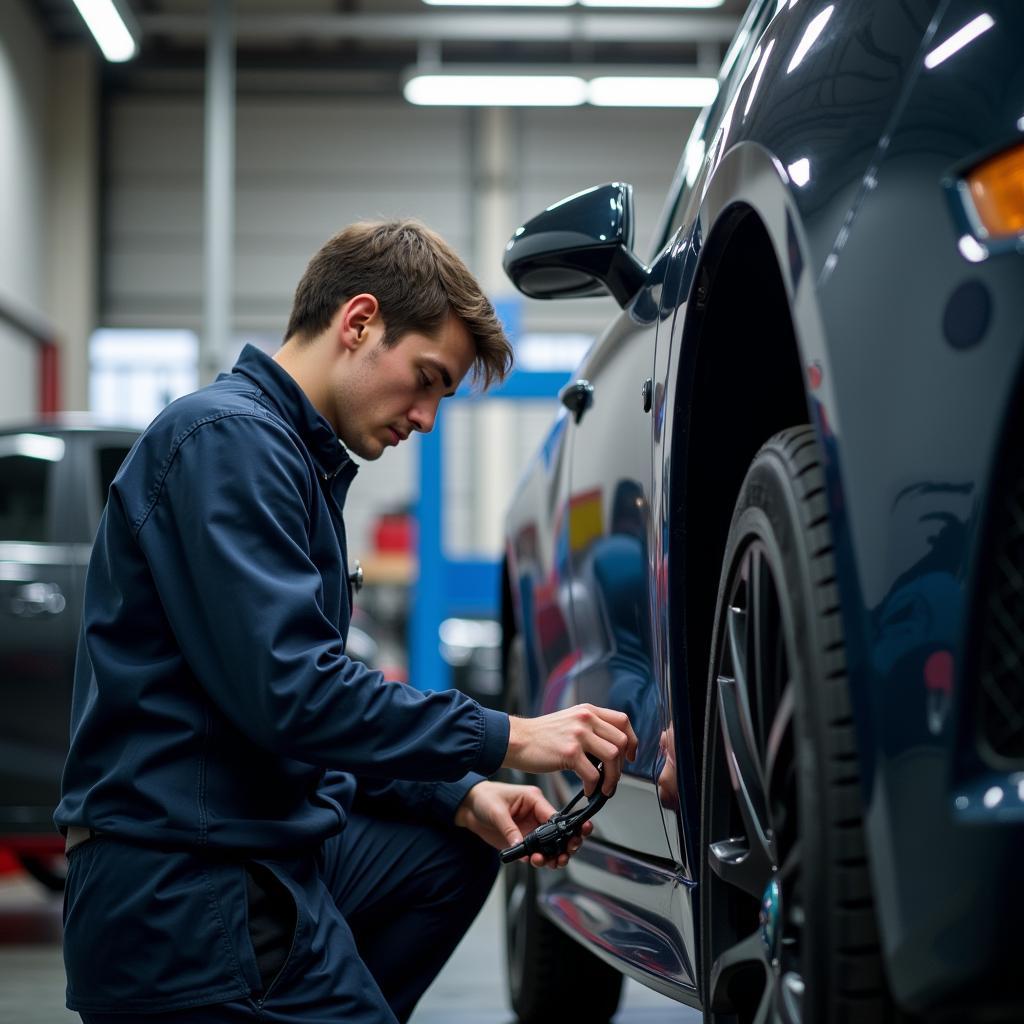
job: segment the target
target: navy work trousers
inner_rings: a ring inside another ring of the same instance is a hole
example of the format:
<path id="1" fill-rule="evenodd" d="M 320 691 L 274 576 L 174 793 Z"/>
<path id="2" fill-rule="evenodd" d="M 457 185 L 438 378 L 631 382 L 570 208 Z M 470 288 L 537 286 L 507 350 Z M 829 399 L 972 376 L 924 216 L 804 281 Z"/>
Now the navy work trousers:
<path id="1" fill-rule="evenodd" d="M 287 880 L 297 894 L 294 939 L 283 965 L 263 994 L 175 1011 L 130 1015 L 149 1024 L 335 1024 L 393 1024 L 407 1019 L 476 916 L 493 883 L 498 867 L 497 853 L 468 831 L 370 818 L 353 813 L 343 833 L 326 841 L 317 857 L 309 859 L 309 877 Z M 80 1012 L 85 1024 L 125 1024 L 125 1014 Z"/>

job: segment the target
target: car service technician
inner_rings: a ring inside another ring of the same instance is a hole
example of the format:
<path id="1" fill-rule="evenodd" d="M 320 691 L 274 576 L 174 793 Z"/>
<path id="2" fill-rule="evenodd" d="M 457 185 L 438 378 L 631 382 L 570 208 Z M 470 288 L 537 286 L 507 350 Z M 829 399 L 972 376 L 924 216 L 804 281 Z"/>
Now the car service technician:
<path id="1" fill-rule="evenodd" d="M 314 256 L 299 283 L 284 345 L 273 358 L 247 346 L 231 372 L 162 411 L 134 446 L 110 488 L 88 571 L 73 699 L 71 744 L 55 821 L 69 841 L 64 943 L 68 1004 L 89 1024 L 138 1020 L 168 1023 L 405 1021 L 476 915 L 495 877 L 498 848 L 512 844 L 555 812 L 538 789 L 484 780 L 502 766 L 533 772 L 574 769 L 591 789 L 599 778 L 586 753 L 605 761 L 608 793 L 637 746 L 626 714 L 584 705 L 530 720 L 488 710 L 456 691 L 422 692 L 384 678 L 344 654 L 351 609 L 343 504 L 359 458 L 370 460 L 434 424 L 439 402 L 472 370 L 485 387 L 509 372 L 512 353 L 489 301 L 461 260 L 439 237 L 415 221 L 355 224 L 334 237 Z"/>

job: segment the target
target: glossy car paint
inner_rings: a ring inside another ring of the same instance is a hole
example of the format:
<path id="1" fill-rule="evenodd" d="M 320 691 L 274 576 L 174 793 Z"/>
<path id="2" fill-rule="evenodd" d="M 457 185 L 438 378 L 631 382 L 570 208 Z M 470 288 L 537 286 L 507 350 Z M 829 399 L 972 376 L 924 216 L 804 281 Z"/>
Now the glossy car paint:
<path id="1" fill-rule="evenodd" d="M 688 1002 L 696 1002 L 697 928 L 699 754 L 685 741 L 707 685 L 707 665 L 693 661 L 685 639 L 689 611 L 672 581 L 684 578 L 704 540 L 674 526 L 684 504 L 705 500 L 687 486 L 699 453 L 688 442 L 701 358 L 704 273 L 720 266 L 740 223 L 756 217 L 787 298 L 806 409 L 826 456 L 829 503 L 864 788 L 867 838 L 888 976 L 898 1000 L 919 1010 L 1010 991 L 1024 888 L 1012 865 L 1024 839 L 1021 765 L 994 768 L 979 756 L 970 724 L 971 608 L 991 487 L 1008 411 L 1019 395 L 1024 309 L 1020 251 L 971 236 L 950 183 L 983 157 L 1024 140 L 1024 9 L 1014 0 L 758 0 L 751 7 L 725 62 L 718 99 L 701 118 L 686 148 L 645 285 L 586 358 L 576 375 L 593 385 L 593 404 L 577 425 L 563 413 L 513 505 L 509 521 L 508 597 L 526 644 L 535 708 L 552 708 L 584 700 L 628 708 L 640 734 L 642 755 L 595 824 L 596 854 L 545 882 L 546 912 L 619 967 Z M 964 26 L 987 13 L 994 26 L 930 69 L 924 58 Z M 736 379 L 713 380 L 716 403 L 728 404 Z M 676 746 L 678 774 L 665 765 L 665 737 Z M 643 386 L 651 379 L 652 412 L 643 412 Z M 600 915 L 588 901 L 600 893 Z"/>

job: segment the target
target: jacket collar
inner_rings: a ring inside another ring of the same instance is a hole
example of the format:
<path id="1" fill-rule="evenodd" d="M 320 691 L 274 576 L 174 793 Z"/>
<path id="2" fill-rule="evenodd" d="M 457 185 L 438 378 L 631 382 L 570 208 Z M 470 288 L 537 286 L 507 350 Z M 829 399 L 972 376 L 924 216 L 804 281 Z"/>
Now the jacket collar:
<path id="1" fill-rule="evenodd" d="M 356 468 L 344 446 L 328 422 L 316 409 L 291 375 L 263 351 L 251 344 L 246 344 L 231 372 L 243 374 L 255 383 L 287 422 L 297 431 L 320 468 L 325 481 L 333 480 L 347 465 L 353 467 L 345 475 L 354 474 Z"/>

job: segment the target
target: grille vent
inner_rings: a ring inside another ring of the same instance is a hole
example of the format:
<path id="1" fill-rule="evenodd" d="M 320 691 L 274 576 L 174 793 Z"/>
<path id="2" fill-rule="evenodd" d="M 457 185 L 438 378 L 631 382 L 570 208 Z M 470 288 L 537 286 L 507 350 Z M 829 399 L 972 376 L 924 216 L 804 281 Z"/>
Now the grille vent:
<path id="1" fill-rule="evenodd" d="M 1005 485 L 994 509 L 990 551 L 991 557 L 988 589 L 982 596 L 983 621 L 978 719 L 982 751 L 991 760 L 993 755 L 1000 760 L 1024 761 L 1024 450 L 1013 444 L 1008 451 L 1013 464 L 1003 478 Z"/>

